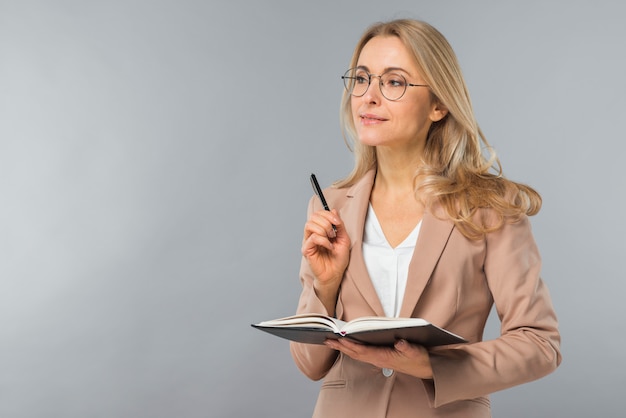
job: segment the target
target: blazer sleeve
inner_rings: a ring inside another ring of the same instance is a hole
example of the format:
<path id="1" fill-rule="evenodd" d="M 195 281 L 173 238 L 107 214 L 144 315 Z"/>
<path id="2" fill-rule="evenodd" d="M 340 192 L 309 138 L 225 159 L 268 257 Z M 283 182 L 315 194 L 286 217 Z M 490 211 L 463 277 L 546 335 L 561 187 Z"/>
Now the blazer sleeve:
<path id="1" fill-rule="evenodd" d="M 553 371 L 561 363 L 560 338 L 557 320 L 548 290 L 540 276 L 541 261 L 528 218 L 524 216 L 519 222 L 507 223 L 498 231 L 487 234 L 485 239 L 486 251 L 484 263 L 484 273 L 492 294 L 501 325 L 501 335 L 498 339 L 431 351 L 434 385 L 430 390 L 434 407 L 458 400 L 474 398 L 537 379 Z"/>
<path id="2" fill-rule="evenodd" d="M 313 380 L 318 380 L 324 377 L 328 372 L 334 363 L 339 353 L 323 345 L 316 345 L 290 342 L 290 350 L 293 358 L 298 368 L 308 377 Z M 314 276 L 310 268 L 306 259 L 302 257 L 300 272 L 300 278 L 302 286 L 302 290 L 297 309 L 297 314 L 310 313 L 320 313 L 328 316 L 329 314 L 323 304 L 317 296 L 313 286 Z M 309 203 L 307 218 L 310 217 L 314 210 L 314 199 L 312 198 Z M 336 314 L 339 318 L 341 309 L 338 305 Z"/>

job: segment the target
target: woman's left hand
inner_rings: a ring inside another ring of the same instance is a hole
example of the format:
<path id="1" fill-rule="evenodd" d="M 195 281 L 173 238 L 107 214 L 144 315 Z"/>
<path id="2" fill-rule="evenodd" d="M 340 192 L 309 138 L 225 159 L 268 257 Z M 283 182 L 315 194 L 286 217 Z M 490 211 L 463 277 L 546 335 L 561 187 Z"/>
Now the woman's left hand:
<path id="1" fill-rule="evenodd" d="M 345 338 L 337 340 L 328 340 L 324 343 L 329 347 L 339 351 L 352 358 L 359 361 L 368 363 L 380 368 L 387 368 L 423 379 L 433 379 L 433 373 L 428 352 L 423 346 L 419 345 L 411 344 L 404 340 L 400 340 L 395 343 L 393 347 L 380 347 L 361 344 Z"/>

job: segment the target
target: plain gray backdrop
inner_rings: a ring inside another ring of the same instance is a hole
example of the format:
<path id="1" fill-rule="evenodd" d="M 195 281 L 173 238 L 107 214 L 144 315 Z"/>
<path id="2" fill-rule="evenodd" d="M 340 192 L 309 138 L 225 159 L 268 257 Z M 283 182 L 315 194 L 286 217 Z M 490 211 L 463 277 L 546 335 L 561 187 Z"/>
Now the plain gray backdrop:
<path id="1" fill-rule="evenodd" d="M 250 323 L 294 313 L 298 296 L 301 235 L 311 191 L 308 175 L 314 171 L 324 187 L 348 173 L 353 162 L 339 132 L 338 115 L 342 76 L 359 36 L 370 23 L 402 16 L 428 20 L 444 33 L 458 54 L 482 129 L 499 154 L 507 177 L 533 185 L 544 197 L 544 208 L 531 220 L 544 261 L 543 272 L 561 322 L 563 365 L 547 378 L 492 395 L 494 417 L 621 417 L 626 390 L 625 223 L 624 122 L 626 103 L 625 7 L 619 1 L 330 1 L 0 0 L 0 418 L 169 417 L 306 417 L 311 415 L 319 385 L 300 374 L 290 358 L 287 342 L 252 329 Z M 497 318 L 488 322 L 487 339 L 498 335 Z"/>

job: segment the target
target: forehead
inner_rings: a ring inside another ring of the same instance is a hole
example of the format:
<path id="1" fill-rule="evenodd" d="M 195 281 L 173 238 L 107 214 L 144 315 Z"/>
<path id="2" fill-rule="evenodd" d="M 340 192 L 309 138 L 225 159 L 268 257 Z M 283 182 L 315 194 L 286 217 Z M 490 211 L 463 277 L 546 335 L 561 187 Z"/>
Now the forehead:
<path id="1" fill-rule="evenodd" d="M 370 71 L 378 74 L 388 68 L 401 68 L 409 73 L 413 73 L 417 72 L 417 67 L 415 63 L 414 58 L 409 50 L 398 37 L 392 36 L 384 36 L 386 37 L 377 36 L 368 41 L 360 52 L 357 65 L 365 67 Z"/>

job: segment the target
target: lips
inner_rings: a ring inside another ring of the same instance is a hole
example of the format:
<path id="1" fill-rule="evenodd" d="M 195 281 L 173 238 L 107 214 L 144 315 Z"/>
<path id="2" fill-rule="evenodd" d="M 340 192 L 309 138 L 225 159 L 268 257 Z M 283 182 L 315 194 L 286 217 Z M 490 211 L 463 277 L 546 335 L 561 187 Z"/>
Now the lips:
<path id="1" fill-rule="evenodd" d="M 387 119 L 374 114 L 361 114 L 360 117 L 363 121 L 373 121 L 371 122 L 380 121 L 386 121 Z"/>
<path id="2" fill-rule="evenodd" d="M 361 125 L 366 126 L 371 126 L 380 124 L 388 120 L 388 119 L 384 118 L 381 116 L 376 115 L 372 113 L 362 113 L 358 116 L 361 118 Z"/>
<path id="3" fill-rule="evenodd" d="M 381 124 L 386 121 L 389 120 L 378 115 L 365 113 L 359 115 L 360 119 L 360 122 L 361 126 L 375 126 Z"/>

